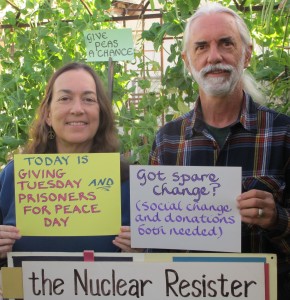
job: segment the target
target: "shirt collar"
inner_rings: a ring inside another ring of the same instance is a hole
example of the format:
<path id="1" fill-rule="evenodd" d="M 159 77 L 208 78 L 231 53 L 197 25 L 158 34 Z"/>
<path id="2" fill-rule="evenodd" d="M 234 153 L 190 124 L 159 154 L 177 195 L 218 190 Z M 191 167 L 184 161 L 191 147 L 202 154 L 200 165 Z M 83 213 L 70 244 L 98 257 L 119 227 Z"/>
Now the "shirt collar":
<path id="1" fill-rule="evenodd" d="M 256 132 L 257 130 L 257 105 L 250 96 L 249 94 L 245 93 L 244 94 L 244 98 L 242 107 L 241 112 L 240 119 L 240 123 L 244 128 L 245 130 L 250 131 Z"/>
<path id="2" fill-rule="evenodd" d="M 195 104 L 195 109 L 194 107 L 195 114 L 194 114 L 192 119 L 193 129 L 197 132 L 202 132 L 203 130 L 206 126 L 204 121 L 203 116 L 201 105 L 200 97 L 199 96 Z"/>
<path id="3" fill-rule="evenodd" d="M 254 131 L 254 133 L 257 129 L 257 105 L 248 94 L 244 92 L 243 102 L 242 105 L 240 117 L 236 124 L 241 124 L 245 130 L 250 131 Z M 194 113 L 192 115 L 189 128 L 191 133 L 192 133 L 192 129 L 193 130 L 197 132 L 202 132 L 206 127 L 206 125 L 203 119 L 203 116 L 201 106 L 200 98 L 198 97 L 197 101 L 196 101 L 194 109 Z"/>

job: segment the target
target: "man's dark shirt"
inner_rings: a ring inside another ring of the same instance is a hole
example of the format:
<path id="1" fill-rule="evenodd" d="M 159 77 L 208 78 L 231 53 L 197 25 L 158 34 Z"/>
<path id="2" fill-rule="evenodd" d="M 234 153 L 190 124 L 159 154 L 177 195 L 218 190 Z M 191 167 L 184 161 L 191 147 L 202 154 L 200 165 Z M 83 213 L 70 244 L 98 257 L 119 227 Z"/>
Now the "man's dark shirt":
<path id="1" fill-rule="evenodd" d="M 254 102 L 249 95 L 245 94 L 244 101 L 239 120 L 231 126 L 230 131 L 222 148 L 217 143 L 204 122 L 202 116 L 200 101 L 198 100 L 193 110 L 177 119 L 168 123 L 158 131 L 150 154 L 149 163 L 153 165 L 213 166 L 242 166 L 242 192 L 254 189 L 267 191 L 273 194 L 276 204 L 278 216 L 276 227 L 270 230 L 264 230 L 258 226 L 242 224 L 242 253 L 276 253 L 282 267 L 286 262 L 290 267 L 290 117 L 276 112 Z"/>

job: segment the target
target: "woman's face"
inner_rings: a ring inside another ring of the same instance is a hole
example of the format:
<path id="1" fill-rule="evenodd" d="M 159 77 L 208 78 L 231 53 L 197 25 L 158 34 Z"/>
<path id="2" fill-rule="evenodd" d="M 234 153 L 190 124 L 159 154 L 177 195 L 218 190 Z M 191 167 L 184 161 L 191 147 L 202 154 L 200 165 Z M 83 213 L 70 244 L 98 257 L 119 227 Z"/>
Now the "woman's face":
<path id="1" fill-rule="evenodd" d="M 93 139 L 98 129 L 99 125 L 100 110 L 96 92 L 96 86 L 93 77 L 86 71 L 82 69 L 72 70 L 62 73 L 56 80 L 53 87 L 52 98 L 47 119 L 46 120 L 47 124 L 52 127 L 56 135 L 56 139 L 57 151 L 60 153 L 85 153 L 90 151 L 93 141 Z"/>

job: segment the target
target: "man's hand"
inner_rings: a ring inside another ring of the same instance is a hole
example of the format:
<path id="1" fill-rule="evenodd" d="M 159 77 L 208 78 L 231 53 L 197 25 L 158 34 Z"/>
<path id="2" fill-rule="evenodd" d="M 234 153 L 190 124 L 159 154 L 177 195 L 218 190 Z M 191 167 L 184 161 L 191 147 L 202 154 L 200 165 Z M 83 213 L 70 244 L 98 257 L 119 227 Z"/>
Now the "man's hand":
<path id="1" fill-rule="evenodd" d="M 265 229 L 271 229 L 275 224 L 277 220 L 277 214 L 275 202 L 272 194 L 266 191 L 258 190 L 254 189 L 243 193 L 237 198 L 237 207 L 239 208 L 242 222 L 257 225 Z"/>

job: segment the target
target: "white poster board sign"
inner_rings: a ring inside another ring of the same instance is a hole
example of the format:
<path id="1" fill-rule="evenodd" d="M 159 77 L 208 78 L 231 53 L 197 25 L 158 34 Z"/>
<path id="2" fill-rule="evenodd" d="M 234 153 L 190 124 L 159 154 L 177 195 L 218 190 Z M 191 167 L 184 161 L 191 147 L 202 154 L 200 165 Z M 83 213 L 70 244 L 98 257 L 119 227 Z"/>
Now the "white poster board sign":
<path id="1" fill-rule="evenodd" d="M 132 238 L 132 247 L 141 248 L 171 249 L 232 252 L 241 252 L 241 220 L 236 201 L 237 196 L 241 193 L 241 167 L 215 167 L 171 166 L 141 166 L 135 165 L 130 167 L 131 224 Z"/>
<path id="2" fill-rule="evenodd" d="M 264 263 L 208 263 L 204 262 L 196 263 L 167 263 L 119 262 L 99 262 L 95 263 L 89 262 L 23 262 L 23 284 L 25 300 L 65 300 L 93 299 L 128 300 L 132 299 L 153 300 L 175 300 L 183 298 L 196 298 L 206 300 L 215 298 L 220 300 L 224 299 L 229 300 L 243 299 L 252 300 L 265 300 L 265 280 Z"/>

